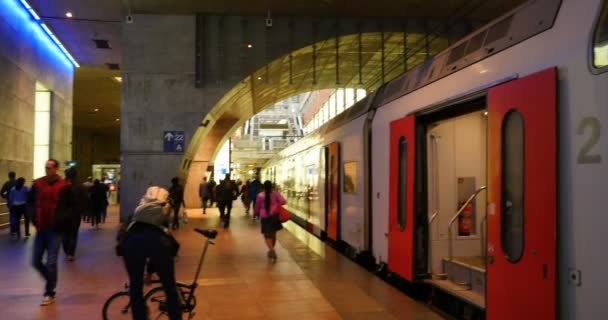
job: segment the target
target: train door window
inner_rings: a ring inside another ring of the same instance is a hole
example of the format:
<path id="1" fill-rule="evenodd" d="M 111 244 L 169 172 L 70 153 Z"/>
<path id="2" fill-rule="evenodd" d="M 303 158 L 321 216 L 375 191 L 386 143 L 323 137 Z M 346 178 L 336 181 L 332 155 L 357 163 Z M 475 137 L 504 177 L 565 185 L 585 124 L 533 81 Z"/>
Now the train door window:
<path id="1" fill-rule="evenodd" d="M 602 69 L 602 71 L 608 70 L 608 0 L 603 1 L 601 12 L 598 19 L 593 38 L 593 66 L 598 69 Z"/>
<path id="2" fill-rule="evenodd" d="M 502 143 L 502 180 L 501 213 L 501 240 L 502 248 L 506 258 L 511 262 L 515 263 L 522 257 L 524 246 L 524 225 L 525 221 L 524 202 L 524 161 L 525 157 L 524 140 L 524 122 L 521 113 L 512 110 L 503 120 Z"/>
<path id="3" fill-rule="evenodd" d="M 404 231 L 406 226 L 406 222 L 407 190 L 407 142 L 405 137 L 401 137 L 399 141 L 398 166 L 398 194 L 397 198 L 398 204 L 398 209 L 397 218 L 400 231 Z"/>

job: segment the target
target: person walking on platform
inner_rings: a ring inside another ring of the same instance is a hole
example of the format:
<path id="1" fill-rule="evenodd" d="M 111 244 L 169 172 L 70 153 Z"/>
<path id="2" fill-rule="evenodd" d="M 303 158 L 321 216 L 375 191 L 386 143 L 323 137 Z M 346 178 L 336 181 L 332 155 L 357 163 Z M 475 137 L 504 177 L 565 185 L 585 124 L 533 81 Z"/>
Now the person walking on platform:
<path id="1" fill-rule="evenodd" d="M 282 229 L 282 225 L 279 219 L 279 212 L 282 205 L 286 204 L 286 201 L 280 193 L 272 190 L 273 189 L 272 182 L 267 180 L 263 183 L 264 192 L 260 192 L 257 197 L 256 205 L 255 205 L 254 210 L 261 219 L 261 232 L 264 236 L 265 242 L 268 248 L 268 252 L 267 255 L 269 259 L 276 261 L 277 257 L 276 253 L 274 249 L 276 242 L 276 232 Z"/>
<path id="2" fill-rule="evenodd" d="M 249 191 L 250 183 L 251 182 L 247 181 L 246 182 L 241 188 L 240 195 L 241 193 L 241 200 L 245 208 L 245 211 L 246 215 L 249 215 L 249 211 L 251 206 L 251 199 L 249 195 Z"/>
<path id="3" fill-rule="evenodd" d="M 65 188 L 69 187 L 69 183 L 65 181 L 57 174 L 59 167 L 58 161 L 54 159 L 49 159 L 46 163 L 45 167 L 46 175 L 35 180 L 32 187 L 30 201 L 34 200 L 36 209 L 36 218 L 35 223 L 37 231 L 34 244 L 32 263 L 34 267 L 42 276 L 46 282 L 44 296 L 41 305 L 44 306 L 54 303 L 55 299 L 55 291 L 57 283 L 57 260 L 61 243 L 61 235 L 55 231 L 55 213 L 60 194 Z M 46 251 L 46 264 L 42 262 Z"/>
<path id="4" fill-rule="evenodd" d="M 9 181 L 8 179 L 3 185 L 0 191 L 0 195 L 3 199 L 8 200 L 8 196 L 12 188 L 15 186 L 16 182 L 16 173 L 12 171 L 8 174 Z"/>
<path id="5" fill-rule="evenodd" d="M 9 180 L 4 183 L 1 190 L 0 191 L 0 196 L 6 201 L 8 201 L 9 194 L 12 188 L 15 186 L 16 182 L 15 178 L 16 176 L 15 172 L 12 171 L 8 173 Z M 10 215 L 9 217 L 10 227 L 10 233 L 13 238 L 17 235 L 16 231 L 16 227 L 13 222 L 13 218 L 12 220 Z M 8 206 L 8 208 L 10 213 L 10 206 L 9 208 Z"/>
<path id="6" fill-rule="evenodd" d="M 25 237 L 30 237 L 29 226 L 30 220 L 28 215 L 26 213 L 26 207 L 28 192 L 31 190 L 25 185 L 25 179 L 21 176 L 16 182 L 15 186 L 10 190 L 7 203 L 10 213 L 11 234 L 16 234 L 17 237 L 21 237 L 20 227 L 20 223 L 22 216 L 24 219 L 24 225 Z"/>
<path id="7" fill-rule="evenodd" d="M 82 216 L 85 212 L 88 200 L 88 196 L 84 186 L 76 180 L 77 173 L 75 167 L 70 167 L 65 174 L 65 178 L 71 185 L 62 192 L 57 205 L 55 222 L 56 226 L 56 231 L 62 234 L 63 249 L 67 257 L 68 261 L 74 261 L 78 238 L 78 233 Z"/>
<path id="8" fill-rule="evenodd" d="M 218 207 L 220 212 L 220 218 L 224 225 L 224 228 L 228 228 L 230 223 L 230 216 L 232 208 L 233 201 L 238 197 L 238 190 L 236 185 L 234 181 L 230 180 L 230 175 L 229 173 L 225 175 L 225 179 L 221 181 L 217 188 L 218 203 Z"/>
<path id="9" fill-rule="evenodd" d="M 88 176 L 85 182 L 82 183 L 82 187 L 83 186 L 87 196 L 87 206 L 85 209 L 85 213 L 82 219 L 86 222 L 91 222 L 92 212 L 91 213 L 90 200 L 90 190 L 93 186 L 94 185 L 93 180 L 91 176 Z"/>
<path id="10" fill-rule="evenodd" d="M 199 196 L 201 199 L 202 204 L 203 214 L 206 214 L 207 202 L 209 201 L 211 192 L 210 192 L 209 188 L 209 184 L 207 181 L 207 177 L 204 177 L 202 182 L 200 183 L 199 188 Z"/>
<path id="11" fill-rule="evenodd" d="M 104 208 L 107 207 L 107 187 L 97 179 L 95 179 L 93 187 L 90 188 L 90 206 L 92 215 L 91 218 L 91 224 L 95 229 L 99 229 L 99 224 L 101 220 Z"/>
<path id="12" fill-rule="evenodd" d="M 171 210 L 173 211 L 173 220 L 172 227 L 174 230 L 179 228 L 179 212 L 181 207 L 184 202 L 184 197 L 183 199 L 184 192 L 183 187 L 179 183 L 179 177 L 174 177 L 171 181 L 172 185 L 169 190 L 169 198 L 168 198 Z"/>
<path id="13" fill-rule="evenodd" d="M 129 277 L 129 290 L 133 320 L 147 320 L 145 302 L 143 298 L 143 288 L 144 270 L 147 260 L 154 266 L 154 270 L 158 274 L 166 295 L 166 307 L 170 320 L 182 319 L 175 277 L 174 257 L 178 251 L 179 246 L 164 227 L 169 219 L 168 191 L 156 186 L 148 188 L 145 195 L 141 199 L 138 206 L 131 217 L 126 236 L 122 244 L 124 261 Z"/>
<path id="14" fill-rule="evenodd" d="M 255 208 L 258 194 L 261 190 L 262 186 L 258 178 L 258 176 L 256 176 L 250 184 L 248 192 L 249 193 L 249 197 L 253 203 L 253 207 Z M 254 211 L 253 218 L 255 219 L 259 219 L 259 214 Z"/>
<path id="15" fill-rule="evenodd" d="M 209 207 L 213 207 L 215 201 L 216 202 L 217 201 L 216 192 L 216 188 L 217 184 L 213 178 L 210 178 L 209 182 L 208 183 L 208 188 L 210 200 L 210 204 Z"/>

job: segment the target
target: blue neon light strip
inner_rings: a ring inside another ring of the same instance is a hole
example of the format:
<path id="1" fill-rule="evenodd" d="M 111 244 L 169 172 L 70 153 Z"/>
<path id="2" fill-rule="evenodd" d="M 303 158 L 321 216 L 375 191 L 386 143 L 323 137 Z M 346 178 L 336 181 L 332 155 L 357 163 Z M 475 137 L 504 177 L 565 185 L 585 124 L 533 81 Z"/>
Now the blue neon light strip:
<path id="1" fill-rule="evenodd" d="M 49 37 L 57 46 L 63 53 L 73 64 L 77 68 L 81 66 L 78 63 L 71 55 L 64 46 L 44 23 L 37 14 L 32 7 L 28 4 L 26 0 L 19 0 L 23 6 L 29 13 L 33 19 L 37 22 Z"/>

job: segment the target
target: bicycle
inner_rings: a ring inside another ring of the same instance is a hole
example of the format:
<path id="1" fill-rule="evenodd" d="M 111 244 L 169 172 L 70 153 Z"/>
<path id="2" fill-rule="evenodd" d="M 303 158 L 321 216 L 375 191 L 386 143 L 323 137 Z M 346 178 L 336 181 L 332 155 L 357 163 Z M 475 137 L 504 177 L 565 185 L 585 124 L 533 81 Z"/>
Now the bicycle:
<path id="1" fill-rule="evenodd" d="M 177 282 L 176 284 L 182 305 L 181 306 L 183 314 L 188 314 L 188 319 L 192 320 L 195 314 L 194 310 L 197 303 L 195 293 L 198 286 L 198 279 L 200 272 L 209 244 L 214 244 L 212 240 L 216 238 L 218 234 L 216 230 L 206 230 L 195 228 L 194 231 L 206 237 L 205 244 L 192 283 L 188 284 Z M 104 304 L 102 311 L 103 320 L 131 319 L 131 308 L 128 285 L 126 284 L 124 289 L 114 294 L 108 298 Z M 168 312 L 164 290 L 162 285 L 151 289 L 144 295 L 144 299 L 148 312 L 149 319 L 168 319 Z M 154 284 L 160 284 L 159 280 L 151 282 Z"/>

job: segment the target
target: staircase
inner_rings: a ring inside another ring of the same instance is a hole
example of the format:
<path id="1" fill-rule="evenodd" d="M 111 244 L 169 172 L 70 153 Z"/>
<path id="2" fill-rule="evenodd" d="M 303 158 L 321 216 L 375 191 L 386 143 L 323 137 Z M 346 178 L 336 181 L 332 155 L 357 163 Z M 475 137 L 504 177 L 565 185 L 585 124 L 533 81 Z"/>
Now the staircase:
<path id="1" fill-rule="evenodd" d="M 443 273 L 446 279 L 442 279 L 442 277 L 436 277 L 425 281 L 430 284 L 435 288 L 443 291 L 451 295 L 459 298 L 483 310 L 485 309 L 486 272 L 485 263 L 481 257 L 454 257 L 453 259 L 443 258 L 442 263 Z"/>

